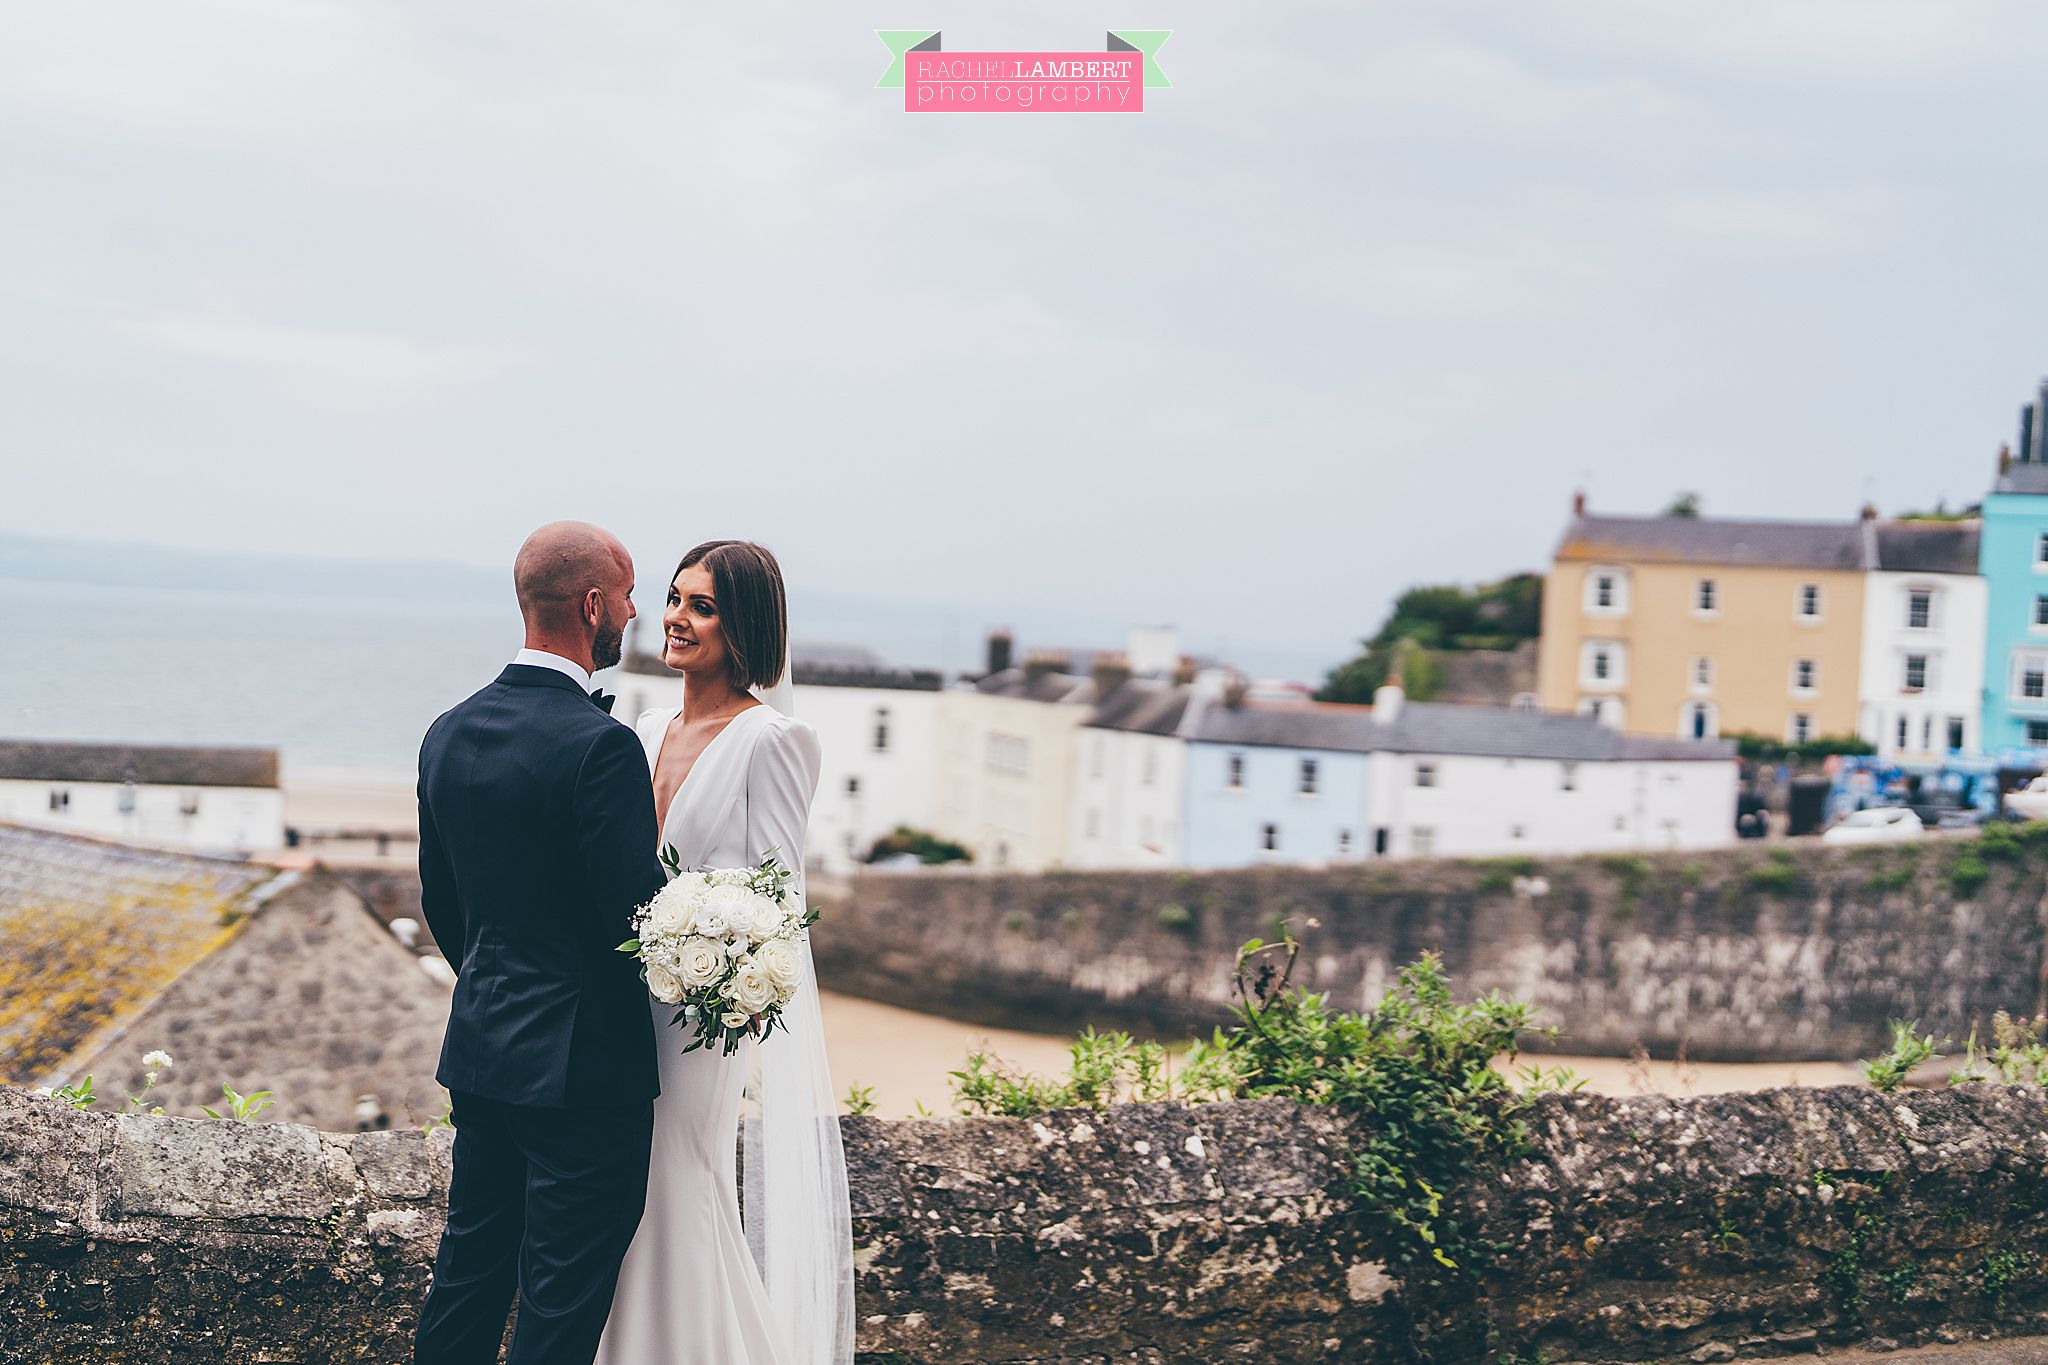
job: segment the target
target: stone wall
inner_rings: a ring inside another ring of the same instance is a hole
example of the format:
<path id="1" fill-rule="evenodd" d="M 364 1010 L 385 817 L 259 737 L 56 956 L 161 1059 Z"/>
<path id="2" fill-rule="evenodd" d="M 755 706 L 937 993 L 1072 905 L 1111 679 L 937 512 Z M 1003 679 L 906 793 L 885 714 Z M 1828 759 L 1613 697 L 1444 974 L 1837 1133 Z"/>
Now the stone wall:
<path id="1" fill-rule="evenodd" d="M 1471 1237 L 1494 1252 L 1439 1290 L 1404 1276 L 1344 1196 L 1346 1125 L 1333 1114 L 1272 1102 L 1203 1106 L 1147 1105 L 1004 1120 L 845 1120 L 858 1248 L 861 1361 L 871 1365 L 1208 1365 L 1212 1362 L 1700 1361 L 1804 1353 L 1830 1343 L 1894 1344 L 2048 1328 L 2048 1095 L 2029 1087 L 1972 1087 L 1884 1098 L 1869 1090 L 1783 1091 L 1682 1101 L 1551 1095 L 1539 1103 L 1528 1158 L 1476 1176 L 1450 1197 Z M 403 1362 L 445 1198 L 446 1133 L 323 1134 L 306 1128 L 85 1114 L 18 1090 L 0 1088 L 0 1362 Z"/>
<path id="2" fill-rule="evenodd" d="M 1689 854 L 1385 862 L 1319 870 L 1290 867 L 1200 873 L 868 874 L 844 883 L 813 882 L 826 916 L 812 936 L 822 981 L 832 989 L 995 1026 L 1066 1032 L 1087 1023 L 1182 1037 L 1225 1018 L 1234 951 L 1246 938 L 1275 936 L 1282 918 L 1306 941 L 1303 982 L 1354 1008 L 1376 1001 L 1398 968 L 1426 950 L 1442 953 L 1462 995 L 1496 990 L 1542 1007 L 1563 1051 L 1623 1056 L 1638 1042 L 1664 1057 L 1683 1047 L 1703 1061 L 1851 1059 L 1879 1047 L 1894 1016 L 1963 1037 L 1975 1011 L 2042 1009 L 2048 916 L 2048 855 L 2037 841 L 1931 838 L 1916 844 L 1864 847 L 1735 848 Z M 1516 888 L 1532 876 L 1547 888 L 1536 896 Z"/>

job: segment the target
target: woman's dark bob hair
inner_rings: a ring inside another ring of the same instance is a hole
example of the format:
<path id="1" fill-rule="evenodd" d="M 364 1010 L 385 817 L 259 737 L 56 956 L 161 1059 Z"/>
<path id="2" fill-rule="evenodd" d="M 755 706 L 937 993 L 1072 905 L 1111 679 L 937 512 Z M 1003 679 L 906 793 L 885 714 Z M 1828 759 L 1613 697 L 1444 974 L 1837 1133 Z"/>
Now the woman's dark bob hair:
<path id="1" fill-rule="evenodd" d="M 670 582 L 684 570 L 702 564 L 710 573 L 728 659 L 729 677 L 737 690 L 772 687 L 781 680 L 788 647 L 785 585 L 777 560 L 769 548 L 750 541 L 714 540 L 695 546 L 681 560 Z"/>

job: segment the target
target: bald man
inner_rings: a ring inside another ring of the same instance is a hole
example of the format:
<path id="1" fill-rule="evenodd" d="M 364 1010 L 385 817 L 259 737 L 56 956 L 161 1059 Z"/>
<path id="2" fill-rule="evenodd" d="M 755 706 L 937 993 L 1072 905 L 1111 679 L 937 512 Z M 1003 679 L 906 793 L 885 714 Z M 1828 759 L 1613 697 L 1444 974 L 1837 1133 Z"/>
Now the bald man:
<path id="1" fill-rule="evenodd" d="M 657 1068 L 651 1017 L 635 960 L 615 950 L 632 932 L 628 916 L 664 885 L 648 765 L 634 731 L 609 717 L 609 700 L 592 691 L 592 672 L 617 663 L 632 608 L 633 565 L 621 542 L 595 526 L 562 521 L 533 532 L 519 551 L 513 576 L 525 629 L 525 645 L 494 682 L 438 718 L 422 743 L 419 788 L 422 912 L 458 976 L 437 1077 L 451 1094 L 456 1135 L 448 1220 L 418 1328 L 414 1360 L 422 1365 L 494 1365 L 515 1291 L 520 1305 L 508 1365 L 583 1365 L 593 1358 L 610 1308 L 618 1271 L 644 1207 Z"/>

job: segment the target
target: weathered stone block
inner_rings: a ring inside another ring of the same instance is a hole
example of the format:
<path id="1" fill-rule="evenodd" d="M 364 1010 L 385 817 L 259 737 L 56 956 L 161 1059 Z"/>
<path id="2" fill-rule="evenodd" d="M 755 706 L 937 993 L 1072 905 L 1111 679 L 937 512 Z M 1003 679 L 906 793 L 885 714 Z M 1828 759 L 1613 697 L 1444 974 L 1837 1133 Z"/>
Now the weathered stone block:
<path id="1" fill-rule="evenodd" d="M 105 1215 L 114 1220 L 138 1216 L 226 1219 L 257 1217 L 315 1219 L 328 1215 L 345 1189 L 334 1182 L 317 1131 L 296 1126 L 118 1115 L 114 1116 L 107 1165 Z"/>

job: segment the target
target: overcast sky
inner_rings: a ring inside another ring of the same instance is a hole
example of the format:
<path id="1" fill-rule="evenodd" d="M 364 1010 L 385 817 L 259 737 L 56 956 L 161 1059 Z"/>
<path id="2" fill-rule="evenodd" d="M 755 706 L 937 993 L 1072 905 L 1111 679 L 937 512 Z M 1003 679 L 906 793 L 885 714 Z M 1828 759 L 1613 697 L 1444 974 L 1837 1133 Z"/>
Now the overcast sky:
<path id="1" fill-rule="evenodd" d="M 1603 511 L 1652 511 L 1682 488 L 1720 515 L 1833 516 L 1975 498 L 2048 356 L 2043 320 L 2048 7 L 1963 0 L 1532 0 L 1229 4 L 748 3 L 33 3 L 5 0 L 0 60 L 0 530 L 201 547 L 502 564 L 537 522 L 583 516 L 617 529 L 655 575 L 696 539 L 744 534 L 773 544 L 794 581 L 897 607 L 940 601 L 958 618 L 1175 622 L 1196 646 L 1335 660 L 1410 581 L 1481 578 L 1545 563 L 1580 482 Z M 1174 27 L 1160 61 L 1173 82 L 1139 116 L 911 116 L 873 83 L 888 62 L 874 27 L 939 27 L 947 49 L 1099 49 L 1109 26 Z"/>

